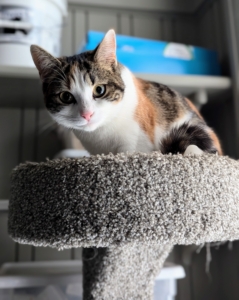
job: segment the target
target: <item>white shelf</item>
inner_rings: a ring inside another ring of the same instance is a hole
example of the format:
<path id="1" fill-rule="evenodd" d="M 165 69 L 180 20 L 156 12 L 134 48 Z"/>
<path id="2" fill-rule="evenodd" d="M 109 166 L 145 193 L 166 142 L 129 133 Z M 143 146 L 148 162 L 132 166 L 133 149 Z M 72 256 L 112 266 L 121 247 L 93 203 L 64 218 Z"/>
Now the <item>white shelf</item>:
<path id="1" fill-rule="evenodd" d="M 0 269 L 0 288 L 13 288 L 34 287 L 47 285 L 52 284 L 59 284 L 80 283 L 82 279 L 82 260 L 75 260 L 71 261 L 67 261 L 47 261 L 36 262 L 38 261 L 30 262 L 4 263 Z M 183 267 L 169 262 L 165 262 L 160 272 L 156 278 L 156 280 L 173 280 L 180 279 L 185 277 L 185 272 Z"/>
<path id="2" fill-rule="evenodd" d="M 32 67 L 11 66 L 6 66 L 0 65 L 0 78 L 4 77 L 13 78 L 31 78 L 29 79 L 36 78 L 34 79 L 39 78 L 38 72 L 36 68 L 34 66 Z"/>
<path id="3" fill-rule="evenodd" d="M 200 6 L 206 0 L 185 0 L 181 1 L 169 0 L 165 1 L 159 0 L 155 1 L 155 0 L 142 1 L 134 0 L 129 1 L 127 0 L 123 0 L 119 1 L 115 0 L 100 0 L 102 1 L 94 0 L 69 0 L 69 4 L 74 4 L 78 5 L 80 4 L 84 5 L 88 5 L 100 7 L 106 7 L 130 9 L 144 10 L 157 12 L 180 13 L 195 13 Z"/>
<path id="4" fill-rule="evenodd" d="M 210 76 L 188 75 L 173 75 L 153 74 L 149 74 L 137 73 L 136 76 L 141 78 L 147 80 L 158 82 L 166 85 L 180 92 L 185 95 L 189 95 L 203 89 L 207 91 L 209 95 L 219 93 L 226 90 L 230 89 L 232 85 L 230 77 L 214 76 Z"/>
<path id="5" fill-rule="evenodd" d="M 11 288 L 26 288 L 43 286 L 51 284 L 65 284 L 80 283 L 82 280 L 82 260 L 75 260 L 73 261 L 66 261 L 28 262 L 6 263 L 3 264 L 0 269 L 0 289 Z"/>
<path id="6" fill-rule="evenodd" d="M 18 96 L 19 94 L 23 96 L 22 98 L 28 99 L 25 105 L 34 107 L 38 102 L 38 106 L 43 105 L 41 87 L 38 72 L 35 67 L 0 66 L 0 87 L 2 95 L 0 102 L 0 106 L 19 106 L 19 101 Z M 196 93 L 202 90 L 206 92 L 207 96 L 219 96 L 222 92 L 229 91 L 232 85 L 230 77 L 212 76 L 184 75 L 168 75 L 158 74 L 136 73 L 135 75 L 140 78 L 161 83 L 166 85 L 178 91 L 186 96 Z M 12 99 L 16 98 L 15 103 Z M 32 98 L 30 102 L 28 98 Z"/>

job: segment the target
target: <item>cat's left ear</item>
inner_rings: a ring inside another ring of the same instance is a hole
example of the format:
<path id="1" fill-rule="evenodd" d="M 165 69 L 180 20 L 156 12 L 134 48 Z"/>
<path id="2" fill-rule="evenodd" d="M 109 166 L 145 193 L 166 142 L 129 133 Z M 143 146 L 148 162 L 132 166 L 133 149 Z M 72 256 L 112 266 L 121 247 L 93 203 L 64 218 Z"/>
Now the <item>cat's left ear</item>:
<path id="1" fill-rule="evenodd" d="M 59 60 L 53 56 L 48 52 L 42 48 L 36 45 L 31 45 L 30 49 L 33 60 L 40 74 L 44 76 L 44 74 L 48 72 L 48 71 L 53 69 L 51 68 L 56 65 L 61 66 L 61 64 Z"/>
<path id="2" fill-rule="evenodd" d="M 96 61 L 102 64 L 110 65 L 115 64 L 113 65 L 117 65 L 116 50 L 116 38 L 115 31 L 112 29 L 111 28 L 106 34 L 104 38 L 97 48 L 95 53 L 95 57 Z"/>

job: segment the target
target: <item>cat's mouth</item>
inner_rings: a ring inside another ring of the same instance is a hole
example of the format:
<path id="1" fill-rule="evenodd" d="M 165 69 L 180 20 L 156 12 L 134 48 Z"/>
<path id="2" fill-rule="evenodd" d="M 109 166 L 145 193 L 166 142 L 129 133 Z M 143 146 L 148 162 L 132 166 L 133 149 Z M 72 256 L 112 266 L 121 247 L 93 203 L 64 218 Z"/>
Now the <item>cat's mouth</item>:
<path id="1" fill-rule="evenodd" d="M 101 122 L 97 119 L 98 120 L 94 119 L 95 120 L 91 119 L 91 120 L 84 122 L 86 123 L 80 124 L 75 126 L 75 129 L 86 131 L 93 131 L 99 127 Z"/>

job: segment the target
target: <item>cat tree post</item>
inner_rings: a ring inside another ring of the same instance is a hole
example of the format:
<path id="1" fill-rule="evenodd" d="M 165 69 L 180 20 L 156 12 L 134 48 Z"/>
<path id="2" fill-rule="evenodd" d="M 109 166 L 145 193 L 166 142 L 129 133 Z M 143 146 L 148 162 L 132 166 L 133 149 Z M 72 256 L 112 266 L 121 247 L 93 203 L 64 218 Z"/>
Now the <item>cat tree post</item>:
<path id="1" fill-rule="evenodd" d="M 17 242 L 39 246 L 48 246 L 60 249 L 76 247 L 96 248 L 97 252 L 93 259 L 89 249 L 85 249 L 83 254 L 84 264 L 84 299 L 152 299 L 154 279 L 174 244 L 196 244 L 239 239 L 239 162 L 229 158 L 214 155 L 190 156 L 184 157 L 180 155 L 162 155 L 158 153 L 144 154 L 96 156 L 80 159 L 67 159 L 48 161 L 44 163 L 29 163 L 23 164 L 14 169 L 12 176 L 11 196 L 9 206 L 9 234 Z"/>
<path id="2" fill-rule="evenodd" d="M 154 245 L 150 247 L 145 243 L 132 243 L 134 244 L 119 246 L 115 246 L 104 248 L 93 249 L 85 248 L 83 250 L 83 277 L 84 299 L 126 299 L 124 295 L 127 295 L 127 299 L 153 299 L 153 292 L 154 282 L 164 262 L 172 248 L 171 244 L 163 245 Z"/>

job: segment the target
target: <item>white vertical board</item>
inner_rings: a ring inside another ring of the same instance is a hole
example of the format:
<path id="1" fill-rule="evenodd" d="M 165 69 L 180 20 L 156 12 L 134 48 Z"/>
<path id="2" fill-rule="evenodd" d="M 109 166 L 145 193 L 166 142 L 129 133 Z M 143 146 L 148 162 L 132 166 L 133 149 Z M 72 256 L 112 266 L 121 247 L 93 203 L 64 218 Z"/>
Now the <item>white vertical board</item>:
<path id="1" fill-rule="evenodd" d="M 125 35 L 129 35 L 131 34 L 130 25 L 131 27 L 130 22 L 131 22 L 130 18 L 130 15 L 126 14 L 122 14 L 122 12 L 119 16 L 119 23 L 118 27 L 121 27 L 117 29 L 118 33 Z"/>
<path id="2" fill-rule="evenodd" d="M 23 129 L 22 140 L 21 147 L 22 145 L 21 154 L 21 158 L 20 156 L 21 162 L 29 161 L 32 161 L 34 158 L 34 150 L 35 130 L 35 122 L 36 114 L 34 109 L 24 109 L 23 116 L 24 117 L 23 124 Z"/>
<path id="3" fill-rule="evenodd" d="M 210 6 L 210 7 L 205 14 L 205 16 L 204 18 L 207 25 L 207 30 L 203 33 L 207 36 L 208 42 L 208 48 L 216 50 L 216 43 L 215 39 L 216 35 L 216 31 L 218 30 L 215 26 L 215 21 L 213 13 L 213 6 Z"/>
<path id="4" fill-rule="evenodd" d="M 174 40 L 174 35 L 173 30 L 174 32 L 173 24 L 173 20 L 170 16 L 170 18 L 165 18 L 161 19 L 162 33 L 163 39 L 164 41 L 173 42 Z"/>
<path id="5" fill-rule="evenodd" d="M 74 250 L 73 248 L 74 258 L 75 260 L 79 260 L 82 259 L 82 248 L 75 248 Z"/>
<path id="6" fill-rule="evenodd" d="M 163 16 L 162 14 L 158 17 L 154 14 L 150 15 L 149 12 L 142 12 L 140 13 L 132 11 L 118 10 L 108 9 L 107 7 L 103 10 L 99 3 L 99 7 L 95 6 L 75 6 L 70 7 L 72 30 L 72 34 L 69 33 L 69 27 L 68 29 L 68 33 L 67 37 L 68 41 L 63 41 L 68 45 L 73 44 L 74 51 L 79 49 L 79 46 L 85 37 L 85 33 L 89 30 L 104 31 L 104 32 L 113 27 L 117 33 L 121 34 L 137 36 L 145 38 L 162 40 L 190 44 L 195 44 L 198 36 L 197 28 L 195 19 L 188 17 L 187 18 L 178 16 L 167 15 Z"/>
<path id="7" fill-rule="evenodd" d="M 215 50 L 216 48 L 219 53 L 219 56 L 221 56 L 222 44 L 222 33 L 220 31 L 220 23 L 223 21 L 219 19 L 219 7 L 218 3 L 215 2 L 213 5 L 211 13 L 214 21 L 214 25 L 215 31 L 214 33 L 215 37 Z"/>
<path id="8" fill-rule="evenodd" d="M 56 122 L 52 120 L 52 119 L 45 108 L 41 109 L 39 109 L 39 115 L 37 127 L 37 146 L 36 144 L 37 152 L 37 161 L 45 161 L 46 159 L 47 158 L 52 159 L 62 148 L 60 139 L 56 131 Z"/>
<path id="9" fill-rule="evenodd" d="M 31 261 L 32 246 L 28 245 L 20 244 L 17 246 L 17 261 L 22 262 Z"/>
<path id="10" fill-rule="evenodd" d="M 58 260 L 70 260 L 71 258 L 71 251 L 70 249 L 58 251 L 58 250 L 50 248 L 51 247 L 36 247 L 35 250 L 35 260 L 38 261 Z"/>
<path id="11" fill-rule="evenodd" d="M 210 7 L 198 21 L 198 31 L 200 34 L 200 44 L 203 48 L 204 47 L 211 49 L 214 49 L 215 47 L 215 30 L 219 30 L 215 28 L 215 26 L 212 11 L 211 7 Z"/>
<path id="12" fill-rule="evenodd" d="M 198 38 L 197 40 L 198 35 L 196 33 L 196 24 L 192 23 L 191 20 L 176 19 L 174 25 L 175 28 L 174 29 L 175 35 L 174 40 L 175 38 L 176 42 L 183 43 L 189 45 L 198 45 L 199 43 Z"/>
<path id="13" fill-rule="evenodd" d="M 63 25 L 62 34 L 62 42 L 61 51 L 61 55 L 64 55 L 68 56 L 73 55 L 75 49 L 73 49 L 73 45 L 72 30 L 73 26 L 72 21 L 72 11 L 70 10 L 69 9 L 67 18 L 65 18 L 65 21 Z"/>
<path id="14" fill-rule="evenodd" d="M 78 10 L 74 12 L 74 22 L 72 23 L 73 29 L 72 27 L 73 34 L 74 50 L 73 48 L 74 53 L 78 53 L 77 52 L 80 48 L 82 46 L 82 42 L 85 38 L 86 30 L 86 16 L 85 11 L 79 10 Z"/>
<path id="15" fill-rule="evenodd" d="M 22 138 L 21 147 L 22 147 L 21 152 L 21 156 L 20 158 L 21 162 L 32 161 L 35 159 L 35 146 L 34 144 L 36 140 L 35 133 L 36 135 L 36 110 L 34 109 L 24 109 L 23 116 L 24 117 Z M 17 245 L 16 246 L 16 257 L 17 261 L 29 261 L 31 260 L 31 256 L 32 246 L 19 244 Z"/>
<path id="16" fill-rule="evenodd" d="M 160 36 L 160 40 L 165 41 L 166 39 L 165 40 L 164 29 L 164 20 L 162 16 L 160 16 L 159 21 L 159 26 Z"/>
<path id="17" fill-rule="evenodd" d="M 10 181 L 10 174 L 13 168 L 17 165 L 19 161 L 19 149 L 20 127 L 20 109 L 0 109 L 0 169 L 0 199 L 8 199 L 9 195 Z"/>
<path id="18" fill-rule="evenodd" d="M 239 4 L 238 0 L 234 0 L 233 2 L 232 0 L 234 14 L 235 24 L 235 28 L 237 35 L 237 46 L 239 49 L 239 36 L 238 38 L 239 30 Z"/>
<path id="19" fill-rule="evenodd" d="M 0 265 L 6 262 L 11 262 L 15 260 L 15 245 L 16 245 L 10 237 L 9 238 L 8 231 L 8 217 L 7 212 L 0 212 L 0 229 L 1 227 L 0 234 Z"/>
<path id="20" fill-rule="evenodd" d="M 112 28 L 116 30 L 117 30 L 117 14 L 110 11 L 104 13 L 101 11 L 89 11 L 89 30 L 105 31 L 103 32 L 105 32 Z"/>
<path id="21" fill-rule="evenodd" d="M 225 1 L 223 0 L 219 0 L 215 3 L 217 8 L 217 13 L 218 23 L 219 25 L 217 29 L 218 32 L 220 37 L 220 45 L 218 49 L 220 57 L 220 61 L 223 65 L 223 69 L 225 65 L 225 69 L 228 75 L 229 66 L 228 64 L 230 59 L 229 58 L 230 53 L 229 48 L 230 47 L 228 41 L 227 28 L 226 24 L 227 20 L 226 21 L 225 5 Z M 239 33 L 238 31 L 237 38 Z"/>
<path id="22" fill-rule="evenodd" d="M 140 37 L 151 39 L 160 39 L 160 20 L 157 18 L 143 17 L 139 15 L 135 16 L 133 18 L 134 35 Z"/>

